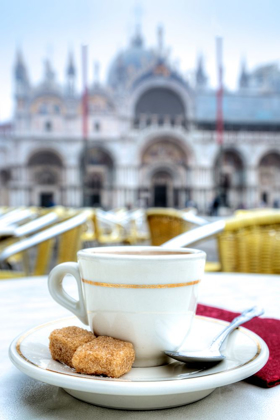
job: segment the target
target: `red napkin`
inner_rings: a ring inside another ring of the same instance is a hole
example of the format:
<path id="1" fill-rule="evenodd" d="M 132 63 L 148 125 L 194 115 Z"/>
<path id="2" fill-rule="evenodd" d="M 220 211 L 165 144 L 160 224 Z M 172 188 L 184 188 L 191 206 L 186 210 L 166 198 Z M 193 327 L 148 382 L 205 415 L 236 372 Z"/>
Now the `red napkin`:
<path id="1" fill-rule="evenodd" d="M 255 318 L 243 325 L 248 329 L 254 332 L 262 338 L 266 343 L 270 351 L 269 359 L 265 366 L 259 371 L 257 373 L 246 380 L 251 383 L 264 388 L 269 388 L 280 384 L 280 320 L 269 318 Z M 231 322 L 240 313 L 236 313 L 221 309 L 200 304 L 199 303 L 196 313 L 203 316 L 211 317 Z"/>

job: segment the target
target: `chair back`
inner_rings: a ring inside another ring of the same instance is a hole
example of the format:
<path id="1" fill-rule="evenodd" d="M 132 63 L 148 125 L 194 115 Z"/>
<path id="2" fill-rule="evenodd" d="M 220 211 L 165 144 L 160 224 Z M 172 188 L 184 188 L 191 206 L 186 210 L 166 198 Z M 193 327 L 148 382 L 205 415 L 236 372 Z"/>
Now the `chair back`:
<path id="1" fill-rule="evenodd" d="M 218 246 L 222 271 L 229 272 L 263 273 L 270 274 L 280 274 L 280 211 L 271 211 L 269 212 L 250 212 L 233 218 L 226 221 L 224 231 L 218 235 Z"/>
<path id="2" fill-rule="evenodd" d="M 96 240 L 98 244 L 105 244 L 122 243 L 124 239 L 125 235 L 125 222 L 119 221 L 113 214 L 107 213 L 100 209 L 96 209 L 93 215 L 93 219 L 94 231 L 96 236 Z"/>
<path id="3" fill-rule="evenodd" d="M 230 219 L 220 220 L 199 227 L 188 232 L 183 233 L 162 245 L 167 248 L 172 248 L 190 246 L 213 236 L 217 236 L 219 257 L 220 263 L 219 271 L 230 272 L 264 273 L 269 274 L 280 274 L 280 210 L 273 210 L 271 211 L 248 211 Z"/>
<path id="4" fill-rule="evenodd" d="M 155 246 L 159 246 L 173 238 L 191 229 L 193 224 L 185 219 L 182 211 L 169 208 L 151 208 L 146 211 L 147 222 L 150 231 L 151 245 Z"/>
<path id="5" fill-rule="evenodd" d="M 11 210 L 11 211 L 3 215 L 0 220 L 0 225 L 1 227 L 13 225 L 18 225 L 28 220 L 36 218 L 38 212 L 33 208 L 26 209 L 24 208 L 19 208 L 17 209 Z"/>
<path id="6" fill-rule="evenodd" d="M 84 225 L 90 216 L 89 211 L 84 211 L 79 214 L 67 220 L 57 224 L 36 234 L 11 245 L 4 249 L 0 255 L 0 263 L 8 260 L 12 256 L 19 253 L 27 251 L 32 248 L 37 247 L 37 251 L 33 271 L 27 262 L 30 259 L 24 259 L 25 264 L 24 268 L 25 274 L 40 275 L 45 275 L 48 271 L 53 250 L 57 239 L 57 258 L 56 263 L 60 263 L 68 261 L 76 261 L 76 255 L 81 243 L 81 231 Z"/>

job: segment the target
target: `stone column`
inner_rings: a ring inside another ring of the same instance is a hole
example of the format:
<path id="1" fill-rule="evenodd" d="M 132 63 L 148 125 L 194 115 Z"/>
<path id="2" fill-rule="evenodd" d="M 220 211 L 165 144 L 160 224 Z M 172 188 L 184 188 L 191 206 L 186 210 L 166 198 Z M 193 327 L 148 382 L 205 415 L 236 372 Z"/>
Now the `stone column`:
<path id="1" fill-rule="evenodd" d="M 64 205 L 72 207 L 80 207 L 82 204 L 81 192 L 80 181 L 80 171 L 78 166 L 72 165 L 67 167 L 66 167 L 64 171 L 64 183 L 65 201 Z"/>
<path id="2" fill-rule="evenodd" d="M 258 182 L 258 167 L 254 166 L 251 166 L 247 167 L 247 184 L 246 203 L 246 207 L 252 208 L 258 206 L 259 202 L 260 202 Z"/>

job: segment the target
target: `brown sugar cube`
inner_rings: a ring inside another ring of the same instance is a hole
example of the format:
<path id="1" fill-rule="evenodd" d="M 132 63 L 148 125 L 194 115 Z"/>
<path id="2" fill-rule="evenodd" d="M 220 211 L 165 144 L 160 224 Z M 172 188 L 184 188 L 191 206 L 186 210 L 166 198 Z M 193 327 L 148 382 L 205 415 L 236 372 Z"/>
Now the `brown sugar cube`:
<path id="1" fill-rule="evenodd" d="M 110 377 L 117 378 L 129 372 L 135 359 L 135 354 L 133 346 L 131 343 L 105 336 L 100 336 L 92 341 L 79 347 L 72 358 L 72 363 L 77 372 L 88 374 L 103 375 Z"/>
<path id="2" fill-rule="evenodd" d="M 73 368 L 72 362 L 72 358 L 74 354 L 78 347 L 95 339 L 95 335 L 93 333 L 81 328 L 75 326 L 71 326 L 60 329 L 55 329 L 50 335 L 49 340 L 50 338 L 49 348 L 53 359 L 61 362 Z"/>

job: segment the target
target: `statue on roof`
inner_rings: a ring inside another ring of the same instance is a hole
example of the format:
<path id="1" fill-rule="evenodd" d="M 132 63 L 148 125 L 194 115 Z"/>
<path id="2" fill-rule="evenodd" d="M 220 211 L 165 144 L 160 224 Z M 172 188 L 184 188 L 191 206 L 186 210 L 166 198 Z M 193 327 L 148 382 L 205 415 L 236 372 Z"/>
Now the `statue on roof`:
<path id="1" fill-rule="evenodd" d="M 70 50 L 68 60 L 67 71 L 66 69 L 67 76 L 74 76 L 76 75 L 76 71 L 74 63 L 73 54 Z"/>
<path id="2" fill-rule="evenodd" d="M 45 81 L 48 82 L 53 82 L 55 78 L 55 74 L 53 70 L 49 59 L 46 59 L 44 63 L 45 77 Z"/>
<path id="3" fill-rule="evenodd" d="M 157 30 L 158 40 L 158 53 L 160 57 L 163 55 L 163 34 L 164 30 L 162 25 L 161 25 L 159 26 L 158 27 L 158 32 Z"/>
<path id="4" fill-rule="evenodd" d="M 67 89 L 67 91 L 68 95 L 72 96 L 74 94 L 75 88 L 76 69 L 74 63 L 73 54 L 71 51 L 69 52 L 68 63 L 66 69 Z"/>
<path id="5" fill-rule="evenodd" d="M 95 61 L 94 66 L 94 85 L 98 86 L 100 83 L 100 79 L 99 81 L 100 77 L 99 75 L 100 71 L 100 65 L 98 61 Z"/>
<path id="6" fill-rule="evenodd" d="M 208 79 L 205 72 L 204 65 L 204 60 L 202 54 L 200 54 L 198 58 L 196 71 L 195 74 L 195 78 L 196 86 L 198 89 L 202 89 L 206 87 L 207 85 Z"/>
<path id="7" fill-rule="evenodd" d="M 245 59 L 243 59 L 241 63 L 241 70 L 239 80 L 239 88 L 241 89 L 248 88 L 249 86 L 249 75 L 247 71 L 247 68 Z"/>

